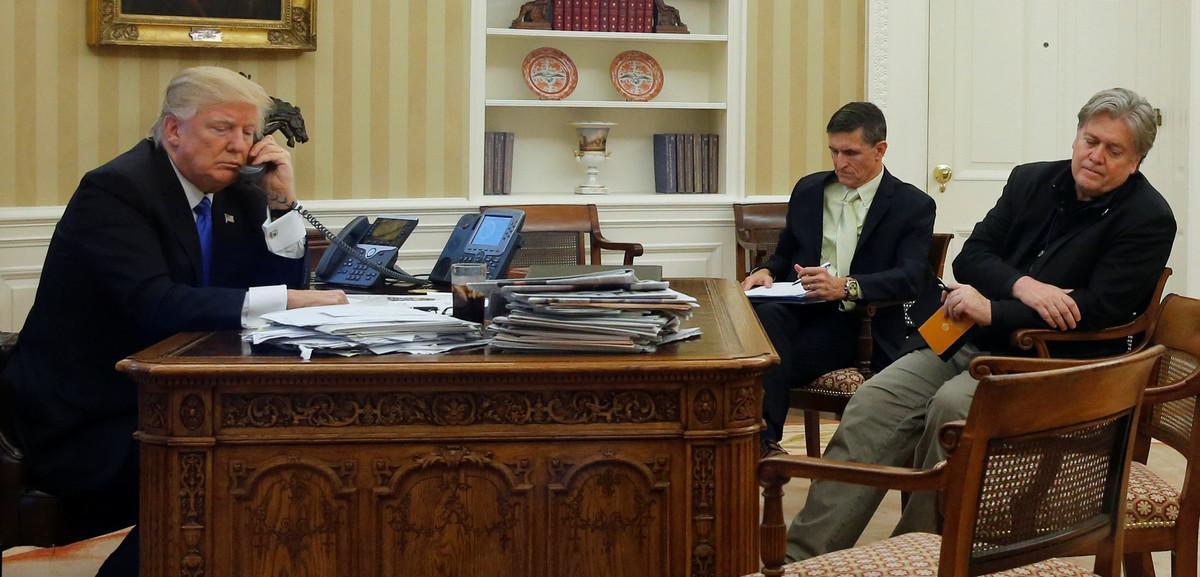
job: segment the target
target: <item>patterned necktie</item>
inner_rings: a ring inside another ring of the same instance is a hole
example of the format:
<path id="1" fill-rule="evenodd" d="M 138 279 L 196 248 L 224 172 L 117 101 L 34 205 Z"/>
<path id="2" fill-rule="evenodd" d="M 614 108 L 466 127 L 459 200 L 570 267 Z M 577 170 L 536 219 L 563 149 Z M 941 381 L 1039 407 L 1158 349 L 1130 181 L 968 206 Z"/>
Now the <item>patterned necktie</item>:
<path id="1" fill-rule="evenodd" d="M 843 277 L 849 275 L 849 270 L 853 255 L 856 248 L 858 231 L 858 217 L 857 208 L 861 197 L 856 189 L 849 189 L 843 200 L 841 214 L 836 233 L 835 242 L 837 266 L 836 275 Z"/>
<path id="2" fill-rule="evenodd" d="M 210 278 L 212 231 L 211 212 L 211 201 L 206 195 L 193 209 L 196 215 L 196 226 L 199 239 L 202 261 L 202 271 L 199 285 L 206 288 L 209 284 Z"/>

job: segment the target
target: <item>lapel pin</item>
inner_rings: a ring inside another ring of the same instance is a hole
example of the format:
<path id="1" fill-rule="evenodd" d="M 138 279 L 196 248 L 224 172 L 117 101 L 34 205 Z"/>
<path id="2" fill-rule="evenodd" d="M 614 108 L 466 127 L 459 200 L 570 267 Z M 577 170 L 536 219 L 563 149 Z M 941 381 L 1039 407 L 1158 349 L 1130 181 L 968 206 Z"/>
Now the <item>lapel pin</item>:
<path id="1" fill-rule="evenodd" d="M 230 224 L 235 223 L 235 219 L 233 215 L 227 213 L 224 215 L 225 221 L 225 223 Z"/>

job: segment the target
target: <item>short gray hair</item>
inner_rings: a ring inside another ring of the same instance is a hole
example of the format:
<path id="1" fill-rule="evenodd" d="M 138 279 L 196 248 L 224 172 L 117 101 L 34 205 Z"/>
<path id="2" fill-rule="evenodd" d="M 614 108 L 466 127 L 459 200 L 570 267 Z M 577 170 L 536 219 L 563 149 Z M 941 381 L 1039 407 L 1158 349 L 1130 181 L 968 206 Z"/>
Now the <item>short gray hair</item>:
<path id="1" fill-rule="evenodd" d="M 1079 111 L 1077 129 L 1080 128 L 1096 115 L 1105 115 L 1111 118 L 1124 121 L 1130 129 L 1133 135 L 1135 149 L 1141 159 L 1145 158 L 1153 146 L 1157 133 L 1156 112 L 1145 98 L 1126 88 L 1113 88 L 1097 92 Z"/>
<path id="2" fill-rule="evenodd" d="M 258 111 L 258 128 L 261 132 L 265 115 L 272 105 L 269 95 L 261 86 L 249 79 L 226 68 L 214 66 L 199 66 L 182 70 L 173 77 L 165 92 L 160 115 L 151 129 L 151 134 L 156 144 L 161 145 L 164 119 L 169 115 L 185 120 L 193 116 L 201 106 L 235 102 L 253 103 Z"/>

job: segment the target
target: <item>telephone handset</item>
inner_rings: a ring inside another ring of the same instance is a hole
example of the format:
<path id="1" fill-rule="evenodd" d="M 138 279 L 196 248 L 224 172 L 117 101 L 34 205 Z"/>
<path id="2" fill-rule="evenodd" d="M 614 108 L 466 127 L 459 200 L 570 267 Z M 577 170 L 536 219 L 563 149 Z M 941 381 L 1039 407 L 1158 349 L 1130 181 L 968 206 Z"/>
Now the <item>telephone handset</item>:
<path id="1" fill-rule="evenodd" d="M 483 213 L 463 215 L 459 220 L 439 258 L 430 274 L 430 281 L 436 284 L 449 284 L 451 264 L 465 262 L 485 263 L 487 270 L 487 279 L 499 278 L 505 274 L 520 243 L 520 232 L 523 226 L 525 214 L 523 210 L 507 208 L 488 208 Z"/>
<path id="2" fill-rule="evenodd" d="M 365 216 L 356 217 L 336 236 L 297 202 L 293 202 L 292 207 L 331 242 L 332 246 L 324 253 L 315 271 L 315 277 L 325 283 L 364 289 L 371 289 L 381 285 L 385 277 L 411 286 L 421 286 L 429 283 L 394 267 L 399 248 L 417 226 L 417 219 L 380 216 L 371 224 Z M 239 168 L 239 180 L 257 189 L 266 170 L 265 165 L 245 165 Z"/>

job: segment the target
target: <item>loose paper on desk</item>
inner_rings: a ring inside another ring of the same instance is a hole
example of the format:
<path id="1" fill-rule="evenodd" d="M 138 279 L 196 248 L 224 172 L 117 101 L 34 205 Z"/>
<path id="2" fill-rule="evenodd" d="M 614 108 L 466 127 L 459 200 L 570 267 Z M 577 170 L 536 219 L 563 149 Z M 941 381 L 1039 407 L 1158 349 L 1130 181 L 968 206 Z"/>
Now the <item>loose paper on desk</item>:
<path id="1" fill-rule="evenodd" d="M 806 291 L 802 285 L 798 283 L 782 282 L 774 282 L 771 287 L 763 286 L 758 286 L 745 291 L 746 296 L 751 300 L 760 302 L 769 301 L 806 302 Z"/>

